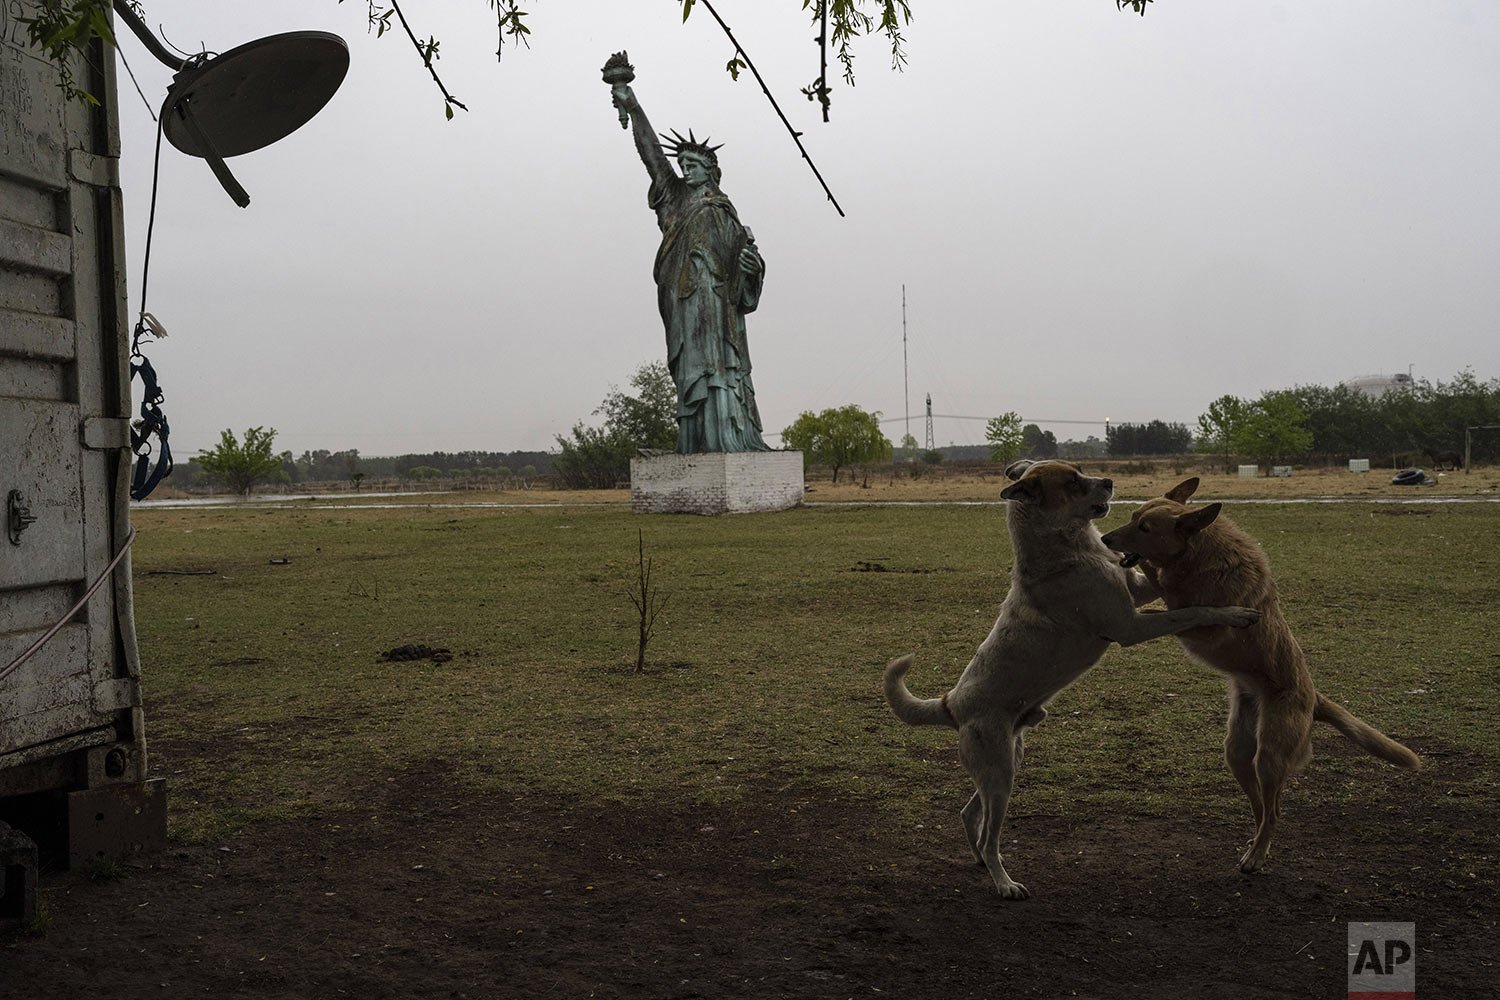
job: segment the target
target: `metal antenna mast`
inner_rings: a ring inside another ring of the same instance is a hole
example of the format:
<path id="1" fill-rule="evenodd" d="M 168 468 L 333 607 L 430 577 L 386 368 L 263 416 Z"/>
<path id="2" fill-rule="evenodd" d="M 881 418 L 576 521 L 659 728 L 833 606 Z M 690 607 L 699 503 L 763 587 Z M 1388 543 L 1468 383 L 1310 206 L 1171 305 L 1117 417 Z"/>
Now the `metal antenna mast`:
<path id="1" fill-rule="evenodd" d="M 929 452 L 935 450 L 933 431 L 932 399 L 929 391 L 926 395 L 926 420 L 925 451 Z"/>
<path id="2" fill-rule="evenodd" d="M 902 289 L 903 361 L 905 432 L 905 436 L 902 443 L 904 447 L 907 440 L 914 440 L 910 434 L 909 376 L 909 372 L 907 364 L 907 326 L 905 286 L 903 282 Z"/>

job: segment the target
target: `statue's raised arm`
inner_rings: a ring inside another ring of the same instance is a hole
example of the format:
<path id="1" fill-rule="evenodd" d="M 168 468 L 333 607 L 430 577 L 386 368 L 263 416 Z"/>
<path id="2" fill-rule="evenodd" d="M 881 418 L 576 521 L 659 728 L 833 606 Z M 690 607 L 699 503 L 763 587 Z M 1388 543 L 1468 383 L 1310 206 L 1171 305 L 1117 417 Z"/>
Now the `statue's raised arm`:
<path id="1" fill-rule="evenodd" d="M 616 103 L 629 117 L 636 148 L 653 182 L 659 182 L 677 176 L 644 112 L 629 86 L 618 87 L 620 94 Z"/>
<path id="2" fill-rule="evenodd" d="M 624 51 L 611 56 L 603 70 L 604 81 L 611 84 L 613 104 L 618 109 L 621 127 L 631 127 L 638 152 L 653 182 L 661 182 L 676 175 L 629 83 L 634 80 L 634 72 Z"/>

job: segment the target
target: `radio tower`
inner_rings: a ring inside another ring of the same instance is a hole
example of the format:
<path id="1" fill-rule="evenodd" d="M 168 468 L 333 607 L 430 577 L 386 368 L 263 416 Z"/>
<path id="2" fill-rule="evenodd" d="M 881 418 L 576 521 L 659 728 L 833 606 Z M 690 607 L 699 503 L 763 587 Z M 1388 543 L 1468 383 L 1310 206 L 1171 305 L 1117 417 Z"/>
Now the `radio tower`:
<path id="1" fill-rule="evenodd" d="M 909 378 L 907 363 L 907 332 L 906 299 L 905 287 L 903 282 L 902 289 L 902 318 L 903 340 L 903 372 L 904 394 L 905 435 L 902 442 L 904 448 L 907 440 L 912 440 L 910 433 Z"/>
<path id="2" fill-rule="evenodd" d="M 929 452 L 935 450 L 933 427 L 932 400 L 930 392 L 926 394 L 926 417 L 925 450 Z"/>

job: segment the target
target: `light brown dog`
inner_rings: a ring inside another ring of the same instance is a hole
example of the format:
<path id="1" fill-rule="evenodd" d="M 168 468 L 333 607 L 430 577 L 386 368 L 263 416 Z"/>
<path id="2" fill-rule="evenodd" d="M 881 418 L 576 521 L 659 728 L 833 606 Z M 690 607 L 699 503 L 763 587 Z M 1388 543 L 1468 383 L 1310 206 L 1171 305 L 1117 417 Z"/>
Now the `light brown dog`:
<path id="1" fill-rule="evenodd" d="M 1129 523 L 1102 536 L 1105 546 L 1124 555 L 1123 567 L 1139 564 L 1170 608 L 1207 604 L 1241 604 L 1261 611 L 1260 623 L 1239 631 L 1214 626 L 1177 634 L 1190 657 L 1228 675 L 1229 711 L 1225 748 L 1227 765 L 1251 802 L 1257 831 L 1240 859 L 1240 870 L 1249 874 L 1262 868 L 1270 849 L 1285 784 L 1310 759 L 1312 722 L 1328 722 L 1370 754 L 1406 769 L 1420 768 L 1418 756 L 1316 691 L 1303 653 L 1283 617 L 1267 557 L 1256 542 L 1221 514 L 1222 503 L 1187 507 L 1200 481 L 1192 477 L 1137 510 Z"/>
<path id="2" fill-rule="evenodd" d="M 1006 469 L 1014 483 L 1002 491 L 1014 552 L 1011 586 L 994 625 L 953 688 L 938 698 L 917 699 L 902 680 L 913 663 L 910 655 L 891 661 L 884 673 L 884 693 L 894 714 L 909 725 L 948 725 L 958 730 L 960 759 L 970 775 L 976 791 L 960 812 L 974 857 L 989 871 L 999 893 L 1007 899 L 1026 899 L 1029 890 L 1008 876 L 997 848 L 1015 773 L 1023 756 L 1023 732 L 1045 719 L 1047 702 L 1092 668 L 1113 641 L 1128 646 L 1186 629 L 1214 625 L 1244 628 L 1260 618 L 1257 611 L 1241 607 L 1189 607 L 1145 615 L 1135 609 L 1158 596 L 1141 573 L 1120 566 L 1118 558 L 1104 546 L 1092 521 L 1108 514 L 1112 480 L 1085 476 L 1071 462 L 1022 462 Z"/>

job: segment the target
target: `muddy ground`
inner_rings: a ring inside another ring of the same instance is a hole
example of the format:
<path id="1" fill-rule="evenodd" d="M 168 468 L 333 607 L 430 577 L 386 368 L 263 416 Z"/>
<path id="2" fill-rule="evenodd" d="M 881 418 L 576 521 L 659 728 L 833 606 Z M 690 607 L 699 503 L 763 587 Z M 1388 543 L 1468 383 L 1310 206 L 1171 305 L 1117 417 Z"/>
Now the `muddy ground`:
<path id="1" fill-rule="evenodd" d="M 1483 763 L 1427 746 L 1429 769 L 1414 778 L 1371 765 L 1371 811 L 1321 804 L 1317 761 L 1294 790 L 1268 874 L 1245 878 L 1231 867 L 1249 831 L 1243 817 L 1186 803 L 1173 819 L 1027 814 L 1023 786 L 1014 800 L 1006 864 L 1035 894 L 1023 903 L 1002 903 L 970 856 L 952 812 L 897 829 L 868 806 L 772 783 L 733 806 L 701 812 L 652 801 L 614 809 L 545 799 L 521 789 L 476 800 L 451 792 L 444 761 L 372 780 L 359 810 L 251 827 L 223 843 L 178 847 L 109 881 L 56 872 L 43 879 L 49 926 L 40 936 L 0 935 L 0 997 L 10 1000 L 82 997 L 627 997 L 1121 997 L 1322 998 L 1344 995 L 1348 920 L 1416 921 L 1419 994 L 1444 998 L 1493 997 L 1496 978 L 1496 830 L 1453 827 L 1449 780 Z M 954 808 L 966 793 L 955 768 Z M 1351 752 L 1325 740 L 1319 754 Z"/>

